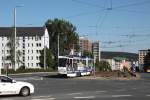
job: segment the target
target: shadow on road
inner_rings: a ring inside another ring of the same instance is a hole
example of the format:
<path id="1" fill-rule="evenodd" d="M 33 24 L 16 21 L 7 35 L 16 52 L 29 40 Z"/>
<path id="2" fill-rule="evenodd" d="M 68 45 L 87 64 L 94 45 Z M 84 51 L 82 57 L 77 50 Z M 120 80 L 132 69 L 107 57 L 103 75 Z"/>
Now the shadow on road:
<path id="1" fill-rule="evenodd" d="M 57 74 L 53 75 L 47 75 L 42 77 L 47 78 L 53 78 L 61 79 L 65 79 L 69 78 L 65 75 Z"/>
<path id="2" fill-rule="evenodd" d="M 7 98 L 18 97 L 22 97 L 19 95 L 2 95 L 1 97 L 0 95 L 0 99 L 3 98 Z"/>

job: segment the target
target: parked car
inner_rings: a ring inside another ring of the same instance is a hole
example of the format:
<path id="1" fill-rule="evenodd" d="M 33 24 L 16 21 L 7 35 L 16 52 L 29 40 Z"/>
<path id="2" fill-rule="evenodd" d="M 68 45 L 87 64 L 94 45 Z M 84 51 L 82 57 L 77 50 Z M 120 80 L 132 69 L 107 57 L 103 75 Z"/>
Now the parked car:
<path id="1" fill-rule="evenodd" d="M 4 75 L 0 75 L 0 95 L 13 95 L 18 94 L 22 96 L 27 96 L 34 93 L 34 86 L 30 83 L 26 82 L 16 81 L 13 79 L 9 77 Z"/>

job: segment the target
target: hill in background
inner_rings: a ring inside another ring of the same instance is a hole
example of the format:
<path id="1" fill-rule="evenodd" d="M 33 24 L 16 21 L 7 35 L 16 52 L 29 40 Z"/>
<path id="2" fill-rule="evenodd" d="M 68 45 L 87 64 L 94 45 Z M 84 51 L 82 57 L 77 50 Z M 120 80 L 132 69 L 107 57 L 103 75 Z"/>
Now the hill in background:
<path id="1" fill-rule="evenodd" d="M 138 54 L 134 53 L 122 52 L 114 52 L 106 51 L 102 51 L 101 54 L 101 59 L 112 59 L 114 57 L 121 57 L 126 58 L 130 60 L 138 60 Z"/>

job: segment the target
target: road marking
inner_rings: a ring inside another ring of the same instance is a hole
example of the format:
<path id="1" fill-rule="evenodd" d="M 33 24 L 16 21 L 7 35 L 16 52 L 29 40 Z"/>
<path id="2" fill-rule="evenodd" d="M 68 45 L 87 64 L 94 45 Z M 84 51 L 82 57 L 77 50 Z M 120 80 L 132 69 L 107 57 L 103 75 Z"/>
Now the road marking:
<path id="1" fill-rule="evenodd" d="M 84 93 L 79 92 L 77 93 L 70 93 L 66 95 L 80 95 Z"/>
<path id="2" fill-rule="evenodd" d="M 92 99 L 96 97 L 94 96 L 86 96 L 82 97 L 72 97 L 75 99 Z"/>
<path id="3" fill-rule="evenodd" d="M 47 96 L 36 96 L 32 97 L 33 99 L 40 98 L 49 98 L 53 95 L 49 95 Z"/>
<path id="4" fill-rule="evenodd" d="M 97 93 L 104 93 L 108 91 L 106 91 L 94 91 Z"/>
<path id="5" fill-rule="evenodd" d="M 57 98 L 47 98 L 49 99 L 45 99 L 48 100 L 55 100 Z"/>
<path id="6" fill-rule="evenodd" d="M 47 98 L 43 99 L 39 98 L 40 99 L 30 99 L 33 100 L 55 100 L 57 98 Z"/>
<path id="7" fill-rule="evenodd" d="M 146 96 L 150 96 L 150 95 L 146 95 Z"/>
<path id="8" fill-rule="evenodd" d="M 133 95 L 131 95 L 112 95 L 112 97 L 129 97 Z"/>

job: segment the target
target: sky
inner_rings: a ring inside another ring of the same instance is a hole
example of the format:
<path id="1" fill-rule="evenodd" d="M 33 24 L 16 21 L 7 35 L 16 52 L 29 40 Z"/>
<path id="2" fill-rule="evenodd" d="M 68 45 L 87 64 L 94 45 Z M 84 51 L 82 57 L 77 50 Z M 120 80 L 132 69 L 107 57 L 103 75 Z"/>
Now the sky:
<path id="1" fill-rule="evenodd" d="M 112 51 L 127 52 L 138 53 L 138 50 L 146 49 L 150 49 L 150 0 L 0 0 L 0 27 L 9 27 L 13 26 L 13 10 L 15 6 L 16 8 L 17 14 L 17 21 L 16 19 L 17 26 L 29 27 L 30 26 L 43 26 L 45 22 L 49 19 L 59 18 L 62 19 L 69 21 L 77 28 L 77 32 L 80 36 L 84 36 L 88 38 L 92 41 L 100 41 L 102 51 Z M 18 6 L 23 6 L 21 7 L 16 7 Z"/>

